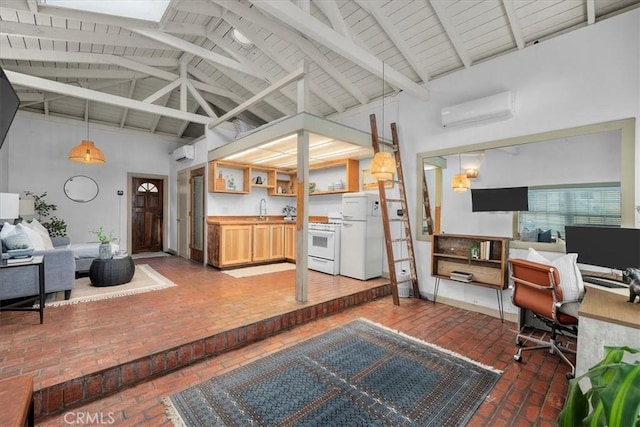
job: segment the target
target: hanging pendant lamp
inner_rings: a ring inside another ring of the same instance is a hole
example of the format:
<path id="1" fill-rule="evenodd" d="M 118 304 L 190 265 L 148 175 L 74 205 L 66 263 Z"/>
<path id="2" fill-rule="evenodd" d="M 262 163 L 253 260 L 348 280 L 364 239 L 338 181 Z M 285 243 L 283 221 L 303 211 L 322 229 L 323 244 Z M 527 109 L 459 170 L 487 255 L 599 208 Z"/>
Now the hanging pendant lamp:
<path id="1" fill-rule="evenodd" d="M 370 167 L 370 174 L 379 181 L 388 181 L 393 179 L 393 176 L 396 172 L 396 162 L 390 152 L 386 152 L 380 151 L 374 155 Z M 383 133 L 382 137 L 384 138 L 384 112 L 385 114 L 384 105 L 384 71 L 385 73 L 384 62 L 382 62 L 382 125 Z"/>
<path id="2" fill-rule="evenodd" d="M 470 181 L 466 174 L 462 173 L 461 162 L 461 157 L 459 153 L 459 173 L 454 175 L 451 181 L 451 185 L 454 192 L 466 192 L 470 187 Z"/>
<path id="3" fill-rule="evenodd" d="M 89 124 L 87 120 L 87 139 L 82 140 L 80 144 L 72 148 L 68 155 L 69 160 L 83 163 L 94 164 L 100 164 L 105 163 L 104 153 L 100 149 L 96 147 L 93 141 L 89 140 Z"/>
<path id="4" fill-rule="evenodd" d="M 370 172 L 377 180 L 381 181 L 385 181 L 392 180 L 393 176 L 396 172 L 396 166 L 395 161 L 392 156 L 390 152 L 379 152 L 375 154 L 370 167 Z"/>

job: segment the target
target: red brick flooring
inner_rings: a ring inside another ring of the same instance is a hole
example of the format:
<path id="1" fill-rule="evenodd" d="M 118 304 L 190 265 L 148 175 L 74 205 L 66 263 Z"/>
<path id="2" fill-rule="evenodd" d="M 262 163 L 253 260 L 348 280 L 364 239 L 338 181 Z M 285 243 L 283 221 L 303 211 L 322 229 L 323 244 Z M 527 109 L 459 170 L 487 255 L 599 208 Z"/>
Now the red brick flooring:
<path id="1" fill-rule="evenodd" d="M 129 426 L 150 425 L 168 425 L 161 399 L 180 390 L 353 319 L 363 317 L 456 352 L 504 371 L 500 380 L 469 423 L 475 426 L 503 426 L 555 425 L 555 419 L 563 404 L 568 382 L 563 375 L 569 370 L 558 358 L 543 351 L 526 352 L 522 364 L 513 360 L 516 325 L 481 314 L 420 300 L 401 299 L 400 307 L 392 305 L 391 297 L 373 298 L 368 302 L 342 310 L 353 298 L 343 296 L 357 292 L 368 292 L 382 284 L 382 280 L 362 282 L 310 272 L 309 303 L 295 303 L 293 271 L 236 279 L 212 269 L 174 257 L 140 260 L 176 283 L 177 287 L 123 298 L 45 309 L 45 325 L 39 325 L 35 313 L 0 312 L 0 379 L 23 373 L 33 373 L 36 391 L 72 380 L 81 375 L 88 376 L 115 364 L 127 364 L 149 354 L 163 352 L 208 337 L 277 316 L 296 309 L 313 310 L 319 318 L 264 339 L 215 356 L 201 359 L 165 375 L 142 381 L 136 380 L 136 368 L 117 392 L 81 406 L 74 406 L 73 387 L 58 397 L 70 401 L 62 413 L 37 419 L 38 425 L 54 426 L 87 423 Z M 334 301 L 322 311 L 312 307 L 327 301 Z M 191 356 L 199 352 L 200 347 L 191 347 Z M 338 310 L 337 314 L 321 317 L 332 310 Z M 176 361 L 185 356 L 176 351 Z"/>

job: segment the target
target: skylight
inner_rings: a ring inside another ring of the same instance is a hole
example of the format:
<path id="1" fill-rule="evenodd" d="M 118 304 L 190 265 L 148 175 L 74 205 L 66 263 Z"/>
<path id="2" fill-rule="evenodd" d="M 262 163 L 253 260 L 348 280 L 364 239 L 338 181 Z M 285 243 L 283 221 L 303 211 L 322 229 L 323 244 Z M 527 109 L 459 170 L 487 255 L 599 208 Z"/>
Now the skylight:
<path id="1" fill-rule="evenodd" d="M 170 0 L 39 0 L 39 4 L 56 7 L 66 8 L 111 15 L 144 20 L 159 22 L 169 4 Z"/>

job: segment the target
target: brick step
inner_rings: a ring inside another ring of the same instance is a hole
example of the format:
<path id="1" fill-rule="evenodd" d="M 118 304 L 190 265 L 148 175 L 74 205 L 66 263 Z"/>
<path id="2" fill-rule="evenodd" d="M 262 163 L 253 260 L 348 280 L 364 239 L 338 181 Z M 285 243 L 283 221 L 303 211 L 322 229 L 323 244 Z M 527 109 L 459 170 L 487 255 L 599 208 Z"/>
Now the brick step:
<path id="1" fill-rule="evenodd" d="M 33 398 L 36 422 L 42 417 L 54 415 L 105 397 L 145 381 L 159 377 L 184 367 L 278 334 L 322 317 L 326 317 L 350 308 L 390 295 L 391 289 L 389 284 L 379 286 L 288 312 L 176 346 L 115 366 L 111 367 L 34 391 Z"/>

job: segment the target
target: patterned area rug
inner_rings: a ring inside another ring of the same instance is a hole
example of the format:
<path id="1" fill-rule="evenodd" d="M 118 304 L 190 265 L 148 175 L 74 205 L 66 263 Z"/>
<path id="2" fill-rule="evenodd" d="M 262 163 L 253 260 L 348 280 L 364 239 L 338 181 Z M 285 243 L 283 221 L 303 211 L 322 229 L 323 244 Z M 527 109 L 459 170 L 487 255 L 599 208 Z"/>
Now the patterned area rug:
<path id="1" fill-rule="evenodd" d="M 59 292 L 49 295 L 45 303 L 45 307 L 51 307 L 88 302 L 120 297 L 163 289 L 175 286 L 177 285 L 157 272 L 147 264 L 136 265 L 135 274 L 130 282 L 125 284 L 105 287 L 96 287 L 91 284 L 89 277 L 80 278 L 76 280 L 69 300 L 64 300 L 64 292 Z"/>
<path id="2" fill-rule="evenodd" d="M 178 426 L 245 426 L 250 425 L 271 426 L 286 425 L 309 426 L 368 426 L 372 425 L 417 426 L 465 425 L 499 379 L 500 372 L 460 356 L 361 319 L 339 327 L 171 396 L 165 399 L 169 418 Z"/>

